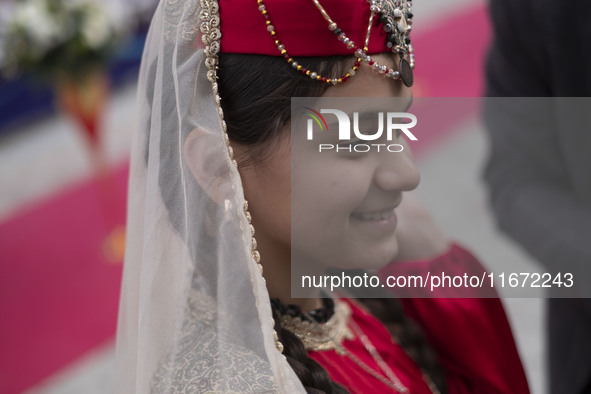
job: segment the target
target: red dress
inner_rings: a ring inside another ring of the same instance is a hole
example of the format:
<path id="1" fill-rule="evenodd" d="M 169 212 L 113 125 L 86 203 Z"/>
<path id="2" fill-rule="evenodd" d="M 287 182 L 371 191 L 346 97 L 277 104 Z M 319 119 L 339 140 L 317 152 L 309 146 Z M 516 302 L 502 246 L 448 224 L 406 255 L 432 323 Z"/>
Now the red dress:
<path id="1" fill-rule="evenodd" d="M 433 347 L 446 374 L 447 383 L 450 394 L 478 393 L 529 394 L 527 381 L 501 301 L 497 298 L 419 298 L 413 299 L 401 299 L 406 314 L 422 327 L 426 341 Z M 344 299 L 352 309 L 352 318 L 370 340 L 385 362 L 412 394 L 427 394 L 431 393 L 417 365 L 391 337 L 384 325 L 354 302 Z M 333 380 L 339 383 L 352 393 L 377 393 L 396 392 L 366 371 L 346 355 L 339 355 L 333 350 L 309 351 L 309 356 L 321 364 L 327 371 Z M 459 261 L 481 265 L 468 251 L 454 244 L 447 253 L 433 260 L 413 263 L 413 270 L 419 269 L 429 270 L 433 273 L 439 270 L 451 273 Z M 344 339 L 343 346 L 374 371 L 387 378 L 358 337 L 351 340 Z"/>

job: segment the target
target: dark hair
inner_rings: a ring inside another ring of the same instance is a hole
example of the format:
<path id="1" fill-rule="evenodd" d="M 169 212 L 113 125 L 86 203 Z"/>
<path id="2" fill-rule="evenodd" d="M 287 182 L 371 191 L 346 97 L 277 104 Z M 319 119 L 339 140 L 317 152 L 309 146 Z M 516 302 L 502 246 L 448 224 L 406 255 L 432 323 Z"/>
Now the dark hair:
<path id="1" fill-rule="evenodd" d="M 238 161 L 240 166 L 251 160 L 264 160 L 266 152 L 271 151 L 268 147 L 279 135 L 281 128 L 289 123 L 291 97 L 318 97 L 329 87 L 294 71 L 281 57 L 235 54 L 219 54 L 219 90 L 229 137 L 234 142 L 251 146 L 249 157 Z M 374 298 L 360 300 L 388 329 L 415 362 L 433 381 L 441 393 L 447 393 L 444 373 L 438 362 L 435 352 L 425 341 L 419 327 L 404 314 L 400 300 L 389 298 Z M 278 311 L 273 308 L 275 328 L 284 347 L 283 353 L 308 393 L 347 393 L 343 387 L 331 380 L 325 369 L 319 364 L 308 356 L 301 340 L 295 335 L 281 326 Z M 301 64 L 329 77 L 339 76 L 355 59 L 351 57 L 332 57 L 297 59 Z"/>
<path id="2" fill-rule="evenodd" d="M 326 84 L 322 84 L 296 72 L 287 64 L 283 58 L 259 55 L 219 54 L 219 90 L 229 137 L 231 141 L 250 146 L 249 156 L 239 159 L 239 166 L 250 164 L 254 161 L 263 162 L 267 153 L 272 151 L 268 145 L 273 143 L 280 134 L 280 129 L 290 121 L 291 114 L 290 105 L 292 97 L 319 97 L 327 88 Z M 298 59 L 324 75 L 335 75 L 341 73 L 350 57 L 340 56 L 329 61 L 325 58 L 308 58 Z"/>

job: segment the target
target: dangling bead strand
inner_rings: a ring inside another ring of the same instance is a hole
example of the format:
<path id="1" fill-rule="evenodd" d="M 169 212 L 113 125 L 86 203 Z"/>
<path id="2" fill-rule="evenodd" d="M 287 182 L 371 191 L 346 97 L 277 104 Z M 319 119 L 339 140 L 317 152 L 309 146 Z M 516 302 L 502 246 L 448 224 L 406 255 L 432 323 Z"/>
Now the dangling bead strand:
<path id="1" fill-rule="evenodd" d="M 334 33 L 338 40 L 342 42 L 349 49 L 354 51 L 357 60 L 352 68 L 345 74 L 338 78 L 328 78 L 315 71 L 306 68 L 291 57 L 280 40 L 271 21 L 263 0 L 257 0 L 259 10 L 265 19 L 266 26 L 273 39 L 278 50 L 287 62 L 300 73 L 320 82 L 334 85 L 345 82 L 355 74 L 362 62 L 367 64 L 379 73 L 393 79 L 402 79 L 407 86 L 412 86 L 412 70 L 415 64 L 414 55 L 408 34 L 412 28 L 412 21 L 411 2 L 402 2 L 406 5 L 392 3 L 385 0 L 369 0 L 371 13 L 368 25 L 365 43 L 363 49 L 357 46 L 330 17 L 318 0 L 312 0 L 328 24 L 328 29 Z M 394 53 L 398 53 L 401 59 L 400 69 L 404 69 L 404 75 L 399 71 L 391 70 L 375 61 L 367 53 L 373 19 L 376 14 L 380 14 L 379 19 L 388 35 L 386 46 Z M 401 61 L 409 53 L 409 63 L 405 64 L 407 60 Z"/>
<path id="2" fill-rule="evenodd" d="M 347 37 L 347 36 L 330 17 L 318 0 L 313 0 L 314 4 L 328 23 L 328 27 L 337 37 L 339 41 L 346 45 L 348 49 L 352 49 L 357 60 L 355 64 L 355 72 L 357 69 L 362 61 L 363 62 L 373 67 L 374 70 L 384 75 L 393 79 L 399 79 L 399 73 L 389 69 L 385 66 L 381 65 L 373 60 L 370 55 L 366 54 L 369 39 L 369 35 L 371 31 L 371 27 L 375 10 L 370 8 L 372 12 L 368 25 L 365 47 L 362 49 L 356 45 L 354 41 Z"/>
<path id="3" fill-rule="evenodd" d="M 301 65 L 292 57 L 289 54 L 280 40 L 271 21 L 265 6 L 263 0 L 257 0 L 259 10 L 265 19 L 265 22 L 267 26 L 267 30 L 271 35 L 278 50 L 287 62 L 289 64 L 296 70 L 302 74 L 308 76 L 312 79 L 328 84 L 334 85 L 346 82 L 350 78 L 353 76 L 359 67 L 359 62 L 356 62 L 354 66 L 345 74 L 337 78 L 328 78 L 315 71 L 309 69 Z M 354 43 L 343 34 L 343 38 L 338 37 L 341 41 L 348 40 L 345 44 L 354 48 Z M 339 28 L 339 32 L 337 35 L 341 33 Z M 335 25 L 335 31 L 336 29 L 336 23 Z"/>

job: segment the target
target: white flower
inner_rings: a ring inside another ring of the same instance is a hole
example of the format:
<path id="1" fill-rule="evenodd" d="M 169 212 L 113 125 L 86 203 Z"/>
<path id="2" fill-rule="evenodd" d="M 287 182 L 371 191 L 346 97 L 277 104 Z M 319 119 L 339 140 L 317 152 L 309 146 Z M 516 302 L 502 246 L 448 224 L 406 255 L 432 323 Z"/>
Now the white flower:
<path id="1" fill-rule="evenodd" d="M 15 10 L 14 17 L 11 23 L 13 29 L 22 29 L 26 34 L 32 41 L 35 47 L 29 49 L 36 51 L 38 55 L 43 54 L 60 42 L 63 34 L 62 27 L 57 24 L 48 10 L 47 5 L 44 0 L 30 0 L 19 4 Z"/>
<path id="2" fill-rule="evenodd" d="M 91 49 L 98 49 L 105 45 L 110 38 L 112 31 L 112 26 L 108 16 L 103 7 L 94 4 L 90 4 L 82 26 L 82 36 Z"/>

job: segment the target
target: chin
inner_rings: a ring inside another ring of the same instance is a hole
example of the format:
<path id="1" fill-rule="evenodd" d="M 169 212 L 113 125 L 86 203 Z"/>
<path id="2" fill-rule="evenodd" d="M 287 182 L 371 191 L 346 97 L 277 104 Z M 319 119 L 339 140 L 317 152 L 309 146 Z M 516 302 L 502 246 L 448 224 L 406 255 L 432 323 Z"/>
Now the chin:
<path id="1" fill-rule="evenodd" d="M 393 261 L 396 257 L 398 253 L 398 248 L 396 247 L 395 249 L 384 253 L 377 256 L 369 261 L 366 268 L 369 269 L 380 269 L 384 267 Z"/>
<path id="2" fill-rule="evenodd" d="M 344 258 L 338 264 L 336 268 L 347 269 L 364 269 L 371 270 L 383 268 L 395 259 L 398 254 L 399 248 L 398 244 L 396 240 L 371 247 L 356 248 L 349 253 L 343 254 Z"/>
<path id="3" fill-rule="evenodd" d="M 382 242 L 373 249 L 373 253 L 371 253 L 370 261 L 367 263 L 372 265 L 371 269 L 372 268 L 376 269 L 384 267 L 395 259 L 399 252 L 399 246 L 397 240 L 392 233 L 392 237 L 387 240 Z"/>

